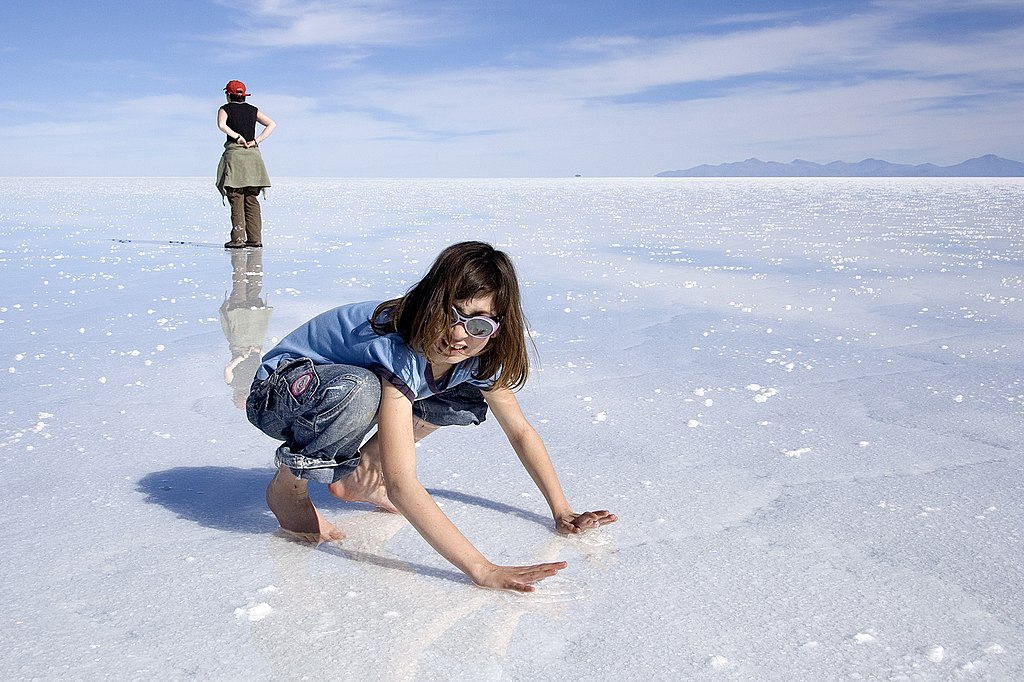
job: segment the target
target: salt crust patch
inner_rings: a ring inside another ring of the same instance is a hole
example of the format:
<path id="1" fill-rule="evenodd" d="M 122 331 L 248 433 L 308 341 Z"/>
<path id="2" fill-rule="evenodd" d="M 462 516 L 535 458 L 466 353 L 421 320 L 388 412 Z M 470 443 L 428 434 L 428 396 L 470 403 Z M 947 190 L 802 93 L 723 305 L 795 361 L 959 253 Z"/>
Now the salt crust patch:
<path id="1" fill-rule="evenodd" d="M 234 612 L 236 617 L 241 620 L 247 620 L 253 622 L 262 620 L 273 612 L 273 608 L 267 602 L 261 602 L 255 603 L 251 602 L 246 606 L 236 608 Z M 270 585 L 259 589 L 258 593 L 262 595 L 270 595 L 278 593 L 280 589 L 271 583 Z"/>
<path id="2" fill-rule="evenodd" d="M 754 392 L 753 400 L 759 403 L 763 403 L 777 394 L 777 389 L 769 387 L 763 387 L 755 382 L 746 386 L 748 391 Z"/>
<path id="3" fill-rule="evenodd" d="M 729 668 L 733 665 L 729 660 L 722 656 L 718 655 L 714 655 L 708 660 L 708 664 L 712 669 L 719 670 L 724 670 Z"/>
<path id="4" fill-rule="evenodd" d="M 262 620 L 272 613 L 273 609 L 270 605 L 264 602 L 261 602 L 254 605 L 243 607 L 235 608 L 235 616 L 239 619 L 254 622 Z"/>

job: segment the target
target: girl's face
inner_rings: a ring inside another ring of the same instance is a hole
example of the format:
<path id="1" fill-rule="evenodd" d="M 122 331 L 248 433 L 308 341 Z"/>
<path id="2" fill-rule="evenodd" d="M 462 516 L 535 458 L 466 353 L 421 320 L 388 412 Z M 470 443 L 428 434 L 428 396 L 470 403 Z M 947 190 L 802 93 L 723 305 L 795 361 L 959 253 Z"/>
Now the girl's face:
<path id="1" fill-rule="evenodd" d="M 463 323 L 456 323 L 450 327 L 446 338 L 442 338 L 434 352 L 428 358 L 431 364 L 438 365 L 453 366 L 467 359 L 478 355 L 483 352 L 491 337 L 479 338 L 469 335 Z M 482 316 L 494 318 L 495 314 L 493 298 L 493 294 L 489 293 L 469 299 L 456 300 L 454 306 L 459 313 L 465 317 Z"/>

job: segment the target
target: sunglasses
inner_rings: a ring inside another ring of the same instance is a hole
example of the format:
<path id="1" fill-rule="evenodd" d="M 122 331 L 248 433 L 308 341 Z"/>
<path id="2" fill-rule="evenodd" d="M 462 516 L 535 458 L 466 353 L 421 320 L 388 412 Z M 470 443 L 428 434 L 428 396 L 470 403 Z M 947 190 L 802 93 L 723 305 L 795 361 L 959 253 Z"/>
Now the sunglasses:
<path id="1" fill-rule="evenodd" d="M 469 335 L 476 338 L 487 338 L 497 332 L 500 323 L 489 317 L 483 316 L 476 316 L 468 317 L 461 314 L 456 308 L 452 307 L 452 319 L 451 326 L 462 324 Z"/>

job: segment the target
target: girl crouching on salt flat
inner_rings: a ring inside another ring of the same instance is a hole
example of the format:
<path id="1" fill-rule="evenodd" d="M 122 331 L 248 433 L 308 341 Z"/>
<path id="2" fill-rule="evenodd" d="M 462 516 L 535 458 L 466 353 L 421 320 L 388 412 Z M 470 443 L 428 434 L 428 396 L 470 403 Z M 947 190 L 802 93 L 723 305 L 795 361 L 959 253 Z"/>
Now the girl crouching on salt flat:
<path id="1" fill-rule="evenodd" d="M 567 567 L 565 561 L 523 566 L 498 566 L 487 560 L 445 515 L 416 477 L 416 442 L 443 426 L 479 424 L 490 408 L 520 460 L 547 501 L 558 532 L 575 533 L 616 521 L 616 516 L 605 510 L 576 514 L 566 500 L 544 444 L 523 413 L 512 390 L 524 385 L 529 370 L 518 280 L 509 256 L 482 242 L 464 242 L 450 246 L 439 255 L 424 278 L 401 297 L 386 301 L 349 304 L 322 313 L 288 335 L 265 355 L 246 405 L 249 420 L 268 435 L 285 442 L 276 451 L 278 470 L 267 489 L 267 502 L 284 530 L 316 542 L 337 540 L 344 536 L 316 510 L 307 493 L 308 480 L 327 484 L 332 495 L 348 501 L 364 501 L 404 515 L 433 548 L 480 586 L 530 592 L 534 583 Z M 376 424 L 377 431 L 364 445 L 363 441 Z"/>

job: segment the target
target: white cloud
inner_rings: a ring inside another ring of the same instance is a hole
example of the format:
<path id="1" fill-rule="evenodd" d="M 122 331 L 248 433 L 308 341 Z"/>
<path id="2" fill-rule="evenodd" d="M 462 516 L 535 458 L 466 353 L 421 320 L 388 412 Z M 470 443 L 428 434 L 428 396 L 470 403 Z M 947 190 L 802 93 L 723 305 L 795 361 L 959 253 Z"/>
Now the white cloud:
<path id="1" fill-rule="evenodd" d="M 333 1 L 264 0 L 256 3 L 225 2 L 238 12 L 238 27 L 217 37 L 220 40 L 250 48 L 288 48 L 318 46 L 335 46 L 346 48 L 369 46 L 399 45 L 436 36 L 435 21 L 422 12 L 414 11 L 410 4 L 393 0 L 381 0 L 376 2 Z"/>

